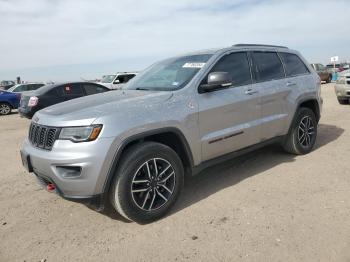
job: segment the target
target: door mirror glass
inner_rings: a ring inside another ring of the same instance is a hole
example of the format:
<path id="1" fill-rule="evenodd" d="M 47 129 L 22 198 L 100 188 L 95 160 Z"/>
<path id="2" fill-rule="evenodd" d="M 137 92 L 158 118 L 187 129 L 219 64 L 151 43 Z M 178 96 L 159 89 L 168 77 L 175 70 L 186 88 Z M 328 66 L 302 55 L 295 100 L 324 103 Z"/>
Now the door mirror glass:
<path id="1" fill-rule="evenodd" d="M 200 93 L 208 92 L 227 87 L 232 85 L 232 79 L 229 73 L 227 72 L 213 72 L 208 75 L 208 77 L 207 84 L 204 84 L 200 85 L 199 90 Z"/>

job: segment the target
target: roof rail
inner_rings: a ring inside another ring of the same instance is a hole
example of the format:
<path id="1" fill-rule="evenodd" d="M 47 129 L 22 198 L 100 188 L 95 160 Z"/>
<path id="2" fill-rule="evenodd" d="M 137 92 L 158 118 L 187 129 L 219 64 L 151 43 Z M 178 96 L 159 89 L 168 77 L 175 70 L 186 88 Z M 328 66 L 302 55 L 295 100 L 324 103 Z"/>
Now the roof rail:
<path id="1" fill-rule="evenodd" d="M 284 46 L 273 45 L 259 44 L 236 44 L 232 46 L 239 47 L 267 47 L 282 48 L 288 49 L 288 47 Z"/>

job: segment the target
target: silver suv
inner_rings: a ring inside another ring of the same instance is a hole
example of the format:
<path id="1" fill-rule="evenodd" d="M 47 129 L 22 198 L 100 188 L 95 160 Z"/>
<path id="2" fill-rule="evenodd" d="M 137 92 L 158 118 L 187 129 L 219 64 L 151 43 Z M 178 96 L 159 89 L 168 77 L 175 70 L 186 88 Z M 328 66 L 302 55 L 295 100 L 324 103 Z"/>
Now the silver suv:
<path id="1" fill-rule="evenodd" d="M 320 92 L 320 78 L 298 52 L 280 46 L 252 45 L 239 44 L 228 48 L 203 51 L 170 58 L 154 64 L 139 74 L 120 90 L 77 99 L 49 107 L 36 113 L 30 126 L 29 133 L 22 146 L 21 153 L 23 164 L 49 191 L 53 191 L 67 199 L 88 201 L 101 210 L 108 199 L 117 211 L 126 218 L 141 223 L 146 223 L 164 216 L 175 202 L 183 186 L 185 176 L 197 174 L 205 167 L 271 143 L 280 143 L 288 153 L 305 154 L 310 152 L 315 144 L 322 103 Z"/>

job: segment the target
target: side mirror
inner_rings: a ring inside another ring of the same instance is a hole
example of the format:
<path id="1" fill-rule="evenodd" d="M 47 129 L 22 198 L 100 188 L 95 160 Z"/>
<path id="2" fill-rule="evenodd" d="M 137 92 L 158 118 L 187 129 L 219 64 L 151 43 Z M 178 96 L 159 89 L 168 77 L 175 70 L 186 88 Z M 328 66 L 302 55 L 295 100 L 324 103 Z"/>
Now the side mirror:
<path id="1" fill-rule="evenodd" d="M 112 83 L 115 84 L 119 84 L 121 82 L 119 81 L 121 80 L 117 79 Z"/>
<path id="2" fill-rule="evenodd" d="M 208 77 L 207 84 L 201 84 L 199 87 L 199 93 L 210 92 L 219 89 L 227 87 L 232 85 L 232 79 L 229 73 L 227 72 L 213 72 L 208 75 Z"/>

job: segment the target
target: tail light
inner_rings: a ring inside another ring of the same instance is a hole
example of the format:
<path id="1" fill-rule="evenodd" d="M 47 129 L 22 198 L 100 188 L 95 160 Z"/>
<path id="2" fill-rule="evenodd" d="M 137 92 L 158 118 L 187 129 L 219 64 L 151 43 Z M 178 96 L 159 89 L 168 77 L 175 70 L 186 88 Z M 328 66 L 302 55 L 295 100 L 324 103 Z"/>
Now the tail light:
<path id="1" fill-rule="evenodd" d="M 29 101 L 28 102 L 28 107 L 33 107 L 37 105 L 39 100 L 38 97 L 37 97 L 33 96 L 35 97 L 30 97 Z"/>
<path id="2" fill-rule="evenodd" d="M 16 97 L 19 99 L 21 99 L 21 93 L 16 93 Z"/>

